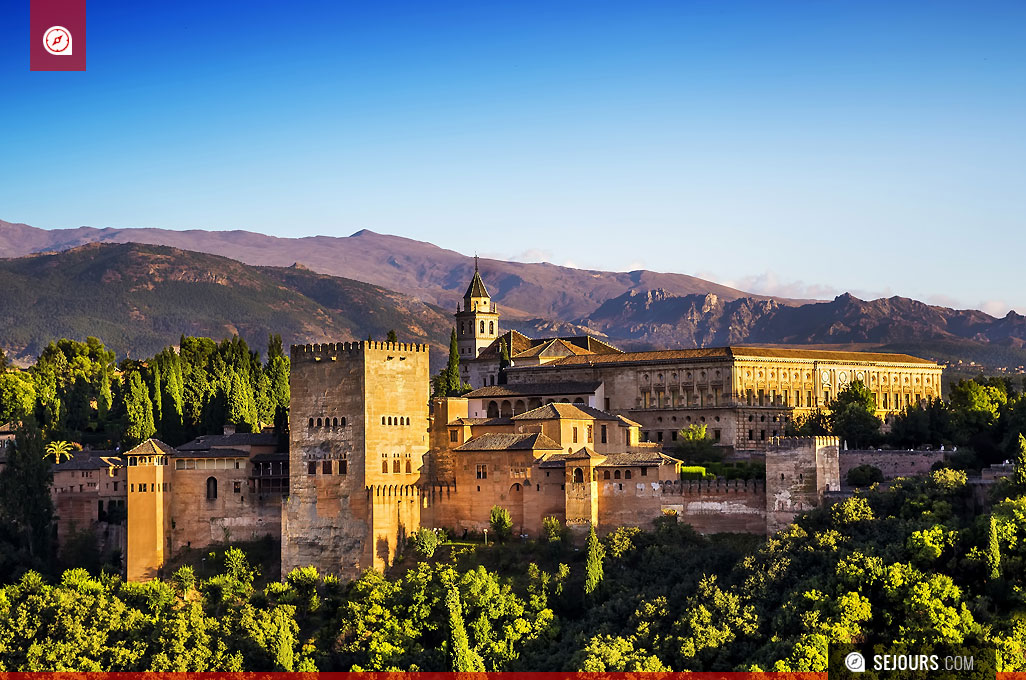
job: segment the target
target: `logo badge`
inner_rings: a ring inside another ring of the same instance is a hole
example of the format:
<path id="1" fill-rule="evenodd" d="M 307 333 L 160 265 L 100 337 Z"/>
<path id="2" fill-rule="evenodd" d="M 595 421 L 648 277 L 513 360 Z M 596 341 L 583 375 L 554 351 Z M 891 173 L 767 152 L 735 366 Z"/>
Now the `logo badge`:
<path id="1" fill-rule="evenodd" d="M 845 667 L 850 671 L 856 673 L 861 673 L 865 671 L 865 659 L 862 654 L 856 651 L 848 654 L 845 658 Z"/>
<path id="2" fill-rule="evenodd" d="M 45 31 L 43 37 L 44 47 L 49 54 L 60 56 L 72 56 L 73 52 L 72 39 L 70 31 L 62 26 L 52 26 Z"/>

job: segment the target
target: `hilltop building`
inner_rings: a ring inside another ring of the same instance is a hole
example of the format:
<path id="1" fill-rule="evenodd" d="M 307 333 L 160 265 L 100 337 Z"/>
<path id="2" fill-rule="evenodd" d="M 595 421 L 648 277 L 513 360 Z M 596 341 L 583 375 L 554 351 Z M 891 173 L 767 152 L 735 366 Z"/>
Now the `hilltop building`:
<path id="1" fill-rule="evenodd" d="M 371 341 L 292 346 L 288 454 L 281 452 L 272 433 L 205 436 L 174 449 L 152 439 L 123 454 L 114 475 L 127 499 L 126 569 L 130 580 L 152 578 L 173 554 L 224 540 L 280 536 L 282 572 L 313 564 L 321 571 L 353 577 L 366 568 L 391 565 L 410 535 L 422 527 L 468 532 L 487 529 L 492 506 L 508 509 L 517 535 L 538 536 L 546 518 L 555 518 L 579 537 L 593 527 L 601 533 L 622 526 L 646 526 L 668 513 L 704 532 L 774 532 L 840 489 L 840 442 L 834 437 L 790 438 L 783 436 L 788 418 L 825 405 L 849 382 L 861 379 L 877 396 L 878 413 L 885 416 L 914 401 L 940 395 L 941 366 L 905 355 L 737 347 L 629 353 L 589 336 L 535 339 L 498 329 L 498 314 L 477 268 L 456 319 L 462 374 L 476 389 L 463 397 L 430 399 L 429 351 L 425 345 Z M 682 480 L 677 461 L 665 454 L 679 428 L 706 423 L 710 435 L 737 455 L 758 455 L 767 465 L 764 480 Z"/>

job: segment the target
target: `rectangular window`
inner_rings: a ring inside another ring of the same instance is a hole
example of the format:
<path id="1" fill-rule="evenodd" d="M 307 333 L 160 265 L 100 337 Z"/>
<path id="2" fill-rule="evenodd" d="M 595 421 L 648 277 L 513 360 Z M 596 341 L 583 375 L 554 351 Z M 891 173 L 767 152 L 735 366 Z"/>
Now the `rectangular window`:
<path id="1" fill-rule="evenodd" d="M 573 443 L 578 443 L 578 429 L 576 426 L 572 428 L 572 439 Z"/>
<path id="2" fill-rule="evenodd" d="M 754 440 L 754 430 L 750 429 L 748 432 L 748 440 Z"/>
<path id="3" fill-rule="evenodd" d="M 641 476 L 647 476 L 647 468 L 643 468 L 645 467 L 641 468 Z"/>
<path id="4" fill-rule="evenodd" d="M 326 461 L 322 461 L 322 474 L 331 475 L 333 470 L 332 461 L 328 460 L 324 460 Z"/>
<path id="5" fill-rule="evenodd" d="M 608 412 L 610 409 L 610 398 L 606 397 L 604 400 L 605 410 Z"/>
<path id="6" fill-rule="evenodd" d="M 765 441 L 766 439 L 766 432 L 765 430 L 761 430 L 760 433 L 760 440 Z"/>
<path id="7" fill-rule="evenodd" d="M 339 475 L 347 475 L 347 460 L 341 460 L 339 463 Z"/>
<path id="8" fill-rule="evenodd" d="M 487 479 L 487 465 L 483 464 L 477 464 L 476 467 L 476 478 L 480 480 L 483 479 Z"/>
<path id="9" fill-rule="evenodd" d="M 311 475 L 315 475 L 316 473 L 316 462 L 311 461 L 309 462 L 308 463 L 308 474 Z"/>
<path id="10" fill-rule="evenodd" d="M 589 443 L 593 443 L 593 426 L 589 425 L 588 425 L 586 430 L 587 438 L 587 442 Z"/>
<path id="11" fill-rule="evenodd" d="M 241 493 L 241 481 L 234 481 L 233 484 L 233 490 L 235 494 Z"/>
<path id="12" fill-rule="evenodd" d="M 601 425 L 600 435 L 601 443 L 607 443 L 607 425 Z"/>
<path id="13" fill-rule="evenodd" d="M 663 438 L 664 433 L 662 431 L 658 431 L 657 434 L 657 440 L 658 442 L 662 442 L 664 437 Z"/>
<path id="14" fill-rule="evenodd" d="M 671 440 L 673 441 L 677 441 L 678 436 L 678 432 L 675 430 L 671 432 Z"/>
<path id="15" fill-rule="evenodd" d="M 136 485 L 132 484 L 130 486 L 130 492 L 134 493 L 135 491 L 135 486 Z"/>
<path id="16" fill-rule="evenodd" d="M 450 442 L 454 443 L 458 442 L 458 431 L 454 429 L 450 431 Z"/>
<path id="17" fill-rule="evenodd" d="M 718 442 L 721 440 L 721 430 L 717 429 L 716 428 L 713 432 L 715 441 Z"/>

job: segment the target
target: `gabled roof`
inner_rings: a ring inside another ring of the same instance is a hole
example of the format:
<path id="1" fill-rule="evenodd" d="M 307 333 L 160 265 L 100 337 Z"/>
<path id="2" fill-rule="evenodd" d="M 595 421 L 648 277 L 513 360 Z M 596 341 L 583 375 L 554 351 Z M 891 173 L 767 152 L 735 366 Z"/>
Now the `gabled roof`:
<path id="1" fill-rule="evenodd" d="M 591 335 L 552 337 L 533 339 L 513 329 L 501 335 L 480 353 L 477 358 L 469 361 L 493 361 L 500 356 L 499 347 L 504 340 L 514 361 L 518 356 L 522 357 L 531 356 L 525 353 L 541 346 L 547 345 L 557 340 L 571 348 L 569 351 L 587 353 L 599 355 L 614 354 L 624 354 L 621 350 Z"/>
<path id="2" fill-rule="evenodd" d="M 601 386 L 602 382 L 562 382 L 558 383 L 537 383 L 507 384 L 483 387 L 462 396 L 467 399 L 495 397 L 551 396 L 586 394 L 594 394 Z"/>
<path id="3" fill-rule="evenodd" d="M 558 354 L 575 356 L 582 355 L 589 355 L 595 353 L 587 349 L 580 347 L 560 338 L 555 338 L 546 341 L 518 354 L 514 355 L 513 359 L 519 359 L 537 357 L 547 352 Z"/>
<path id="4" fill-rule="evenodd" d="M 54 472 L 82 470 L 96 470 L 122 466 L 124 462 L 115 451 L 81 451 L 75 453 L 71 459 L 54 466 Z"/>
<path id="5" fill-rule="evenodd" d="M 191 441 L 178 447 L 178 451 L 188 451 L 203 450 L 216 447 L 263 446 L 277 446 L 277 436 L 274 432 L 260 433 L 239 433 L 224 435 L 202 435 Z"/>
<path id="6" fill-rule="evenodd" d="M 122 456 L 130 455 L 137 456 L 152 456 L 173 455 L 176 453 L 174 449 L 159 440 L 150 438 L 128 451 L 122 453 Z"/>
<path id="7" fill-rule="evenodd" d="M 469 451 L 534 450 L 556 451 L 561 449 L 560 445 L 547 436 L 541 433 L 520 434 L 498 433 L 487 433 L 472 438 L 462 445 L 453 450 L 462 452 Z"/>
<path id="8" fill-rule="evenodd" d="M 508 426 L 513 424 L 512 419 L 507 417 L 485 418 L 468 418 L 459 417 L 448 423 L 448 425 L 463 426 L 487 425 L 492 426 Z"/>
<path id="9" fill-rule="evenodd" d="M 604 457 L 593 450 L 586 446 L 581 448 L 577 451 L 569 454 L 565 460 L 569 460 L 600 459 Z"/>
<path id="10" fill-rule="evenodd" d="M 656 466 L 675 461 L 671 458 L 657 452 L 625 452 L 610 454 L 606 456 L 605 460 L 599 463 L 599 467 L 620 467 L 641 466 L 645 467 Z"/>
<path id="11" fill-rule="evenodd" d="M 618 417 L 583 404 L 553 403 L 513 416 L 513 421 L 534 420 L 573 419 L 611 421 L 617 421 Z"/>

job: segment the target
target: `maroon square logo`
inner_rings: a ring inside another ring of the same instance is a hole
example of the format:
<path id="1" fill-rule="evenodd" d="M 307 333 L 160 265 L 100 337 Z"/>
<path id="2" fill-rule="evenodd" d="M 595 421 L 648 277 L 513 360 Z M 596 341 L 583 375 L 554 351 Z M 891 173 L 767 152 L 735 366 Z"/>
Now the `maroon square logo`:
<path id="1" fill-rule="evenodd" d="M 31 0 L 30 37 L 30 68 L 34 71 L 86 71 L 86 0 Z"/>

